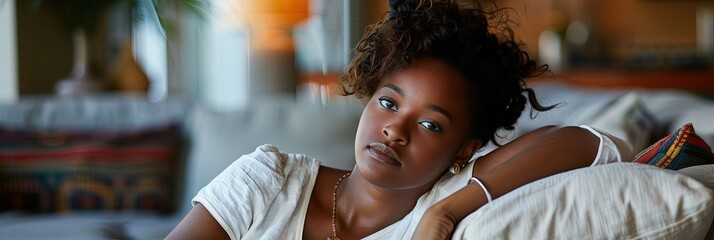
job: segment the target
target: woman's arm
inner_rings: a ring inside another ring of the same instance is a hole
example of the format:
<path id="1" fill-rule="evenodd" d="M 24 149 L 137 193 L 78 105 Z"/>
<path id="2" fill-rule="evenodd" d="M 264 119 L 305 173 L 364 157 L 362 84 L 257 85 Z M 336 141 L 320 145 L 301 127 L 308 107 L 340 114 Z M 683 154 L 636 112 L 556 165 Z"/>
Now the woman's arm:
<path id="1" fill-rule="evenodd" d="M 507 144 L 481 158 L 475 163 L 473 174 L 479 178 L 494 198 L 501 196 L 516 188 L 539 179 L 559 173 L 578 168 L 588 166 L 592 163 L 598 151 L 599 139 L 587 130 L 579 127 L 546 127 L 537 130 Z M 482 188 L 477 184 L 467 184 L 465 187 L 430 208 L 420 222 L 413 238 L 426 239 L 445 239 L 450 237 L 456 224 L 468 215 L 487 203 L 487 198 Z"/>
<path id="2" fill-rule="evenodd" d="M 229 239 L 228 235 L 225 231 L 202 204 L 197 203 L 182 221 L 172 231 L 165 239 Z"/>

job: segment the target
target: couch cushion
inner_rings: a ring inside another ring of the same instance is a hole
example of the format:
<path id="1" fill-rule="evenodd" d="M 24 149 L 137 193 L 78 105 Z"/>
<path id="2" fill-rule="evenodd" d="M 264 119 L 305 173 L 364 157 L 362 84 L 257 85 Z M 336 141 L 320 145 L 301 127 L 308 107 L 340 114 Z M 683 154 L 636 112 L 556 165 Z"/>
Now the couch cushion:
<path id="1" fill-rule="evenodd" d="M 651 112 L 647 109 L 642 101 L 639 93 L 635 92 L 628 92 L 614 99 L 603 106 L 593 107 L 587 107 L 582 110 L 567 117 L 564 123 L 566 125 L 579 125 L 584 124 L 604 131 L 616 137 L 623 139 L 632 144 L 634 152 L 638 152 L 650 145 L 655 139 L 654 137 L 657 133 L 657 124 L 656 119 Z"/>
<path id="2" fill-rule="evenodd" d="M 695 179 L 702 183 L 711 189 L 714 189 L 714 174 L 714 164 L 709 164 L 705 165 L 700 165 L 683 168 L 676 172 L 686 175 Z M 714 239 L 714 220 L 711 226 L 710 226 L 705 238 L 703 239 L 710 240 Z"/>
<path id="3" fill-rule="evenodd" d="M 464 219 L 456 229 L 454 237 L 458 239 L 615 239 L 703 239 L 714 217 L 714 191 L 697 181 L 682 174 L 648 165 L 633 163 L 612 163 L 592 167 L 579 169 L 552 176 L 521 187 L 503 196 L 484 206 Z"/>
<path id="4" fill-rule="evenodd" d="M 581 88 L 556 81 L 548 81 L 544 80 L 534 82 L 529 84 L 536 92 L 539 102 L 545 106 L 553 105 L 557 106 L 549 111 L 533 113 L 535 118 L 531 118 L 531 114 L 532 108 L 529 103 L 527 107 L 518 120 L 515 135 L 519 136 L 543 126 L 550 125 L 559 125 L 566 124 L 566 121 L 576 115 L 583 115 L 599 109 L 603 109 L 615 99 L 625 93 L 625 90 L 608 90 Z M 582 122 L 568 123 L 576 126 L 586 123 Z"/>
<path id="5" fill-rule="evenodd" d="M 653 165 L 661 168 L 665 168 L 675 170 L 692 166 L 707 164 L 714 164 L 714 155 L 711 150 L 711 147 L 697 135 L 692 124 L 688 123 L 666 137 L 658 141 L 635 156 L 634 162 Z"/>
<path id="6" fill-rule="evenodd" d="M 204 107 L 198 107 L 191 117 L 191 128 L 193 139 L 193 146 L 187 167 L 186 192 L 181 203 L 185 212 L 191 208 L 190 199 L 224 169 L 242 155 L 253 152 L 256 147 L 265 144 L 272 144 L 287 152 L 306 155 L 316 158 L 325 166 L 350 170 L 354 165 L 354 139 L 362 107 L 359 102 L 337 103 L 324 106 L 281 99 L 265 99 L 256 101 L 249 108 L 234 112 L 221 112 Z"/>
<path id="7" fill-rule="evenodd" d="M 180 137 L 176 126 L 171 125 L 134 131 L 89 131 L 85 132 L 65 131 L 35 131 L 0 128 L 0 196 L 0 210 L 18 209 L 36 212 L 88 210 L 120 211 L 135 210 L 151 210 L 165 212 L 172 210 L 173 180 L 178 145 Z"/>
<path id="8" fill-rule="evenodd" d="M 677 128 L 687 123 L 691 123 L 697 127 L 697 135 L 710 146 L 714 146 L 714 102 L 701 100 L 709 105 L 699 104 L 701 105 L 690 106 L 681 109 L 682 112 L 677 117 L 673 119 L 671 126 L 670 124 L 669 132 L 676 131 Z"/>
<path id="9" fill-rule="evenodd" d="M 36 158 L 39 153 L 48 151 L 60 152 L 73 149 L 101 147 L 107 154 L 105 159 L 115 159 L 105 161 L 95 158 L 91 160 L 74 155 L 75 159 L 84 159 L 68 164 L 54 164 L 57 159 L 31 160 L 37 164 L 26 161 L 15 162 L 15 166 L 4 165 L 4 173 L 11 172 L 16 176 L 10 186 L 23 189 L 24 193 L 15 192 L 15 196 L 22 195 L 24 199 L 34 198 L 35 203 L 21 207 L 44 211 L 60 209 L 57 196 L 60 184 L 57 179 L 74 178 L 73 184 L 66 184 L 64 189 L 75 189 L 73 196 L 77 193 L 89 193 L 81 189 L 96 189 L 109 182 L 104 181 L 99 184 L 89 184 L 86 178 L 78 184 L 76 179 L 90 175 L 95 179 L 100 179 L 110 176 L 110 172 L 126 175 L 130 172 L 149 175 L 152 170 L 163 171 L 168 169 L 158 169 L 159 165 L 148 164 L 143 166 L 126 164 L 109 172 L 109 168 L 117 166 L 121 163 L 119 154 L 134 152 L 155 135 L 147 133 L 168 130 L 158 136 L 164 136 L 165 148 L 179 140 L 181 147 L 164 150 L 176 156 L 171 161 L 172 168 L 168 174 L 172 180 L 183 176 L 181 168 L 185 165 L 185 145 L 187 138 L 183 129 L 185 118 L 193 104 L 190 99 L 177 96 L 158 102 L 151 102 L 143 95 L 119 94 L 100 94 L 66 97 L 44 96 L 26 96 L 14 103 L 0 103 L 0 127 L 9 139 L 2 140 L 3 150 L 7 153 L 24 149 Z M 146 190 L 157 185 L 153 180 L 142 183 L 129 182 L 125 179 L 116 181 L 118 185 L 139 184 Z M 85 196 L 84 205 L 101 200 L 99 197 Z M 116 200 L 112 205 L 117 206 L 122 202 L 122 208 L 128 204 L 129 199 Z M 18 137 L 26 137 L 25 142 L 17 146 Z M 117 194 L 112 191 L 105 191 L 104 197 Z M 142 201 L 143 206 L 152 205 L 152 200 Z M 22 175 L 20 169 L 26 173 L 34 172 L 34 176 Z M 147 191 L 132 192 L 133 197 Z M 117 142 L 117 139 L 132 139 L 122 142 Z M 16 177 L 21 175 L 28 177 L 21 180 Z M 52 163 L 59 168 L 48 168 Z M 144 171 L 148 166 L 152 166 L 149 172 Z M 10 200 L 6 200 L 5 206 L 9 206 Z M 165 186 L 165 182 L 160 181 L 159 185 Z M 177 203 L 173 198 L 171 203 Z M 9 175 L 5 175 L 8 182 Z"/>
<path id="10" fill-rule="evenodd" d="M 664 127 L 662 134 L 666 134 L 675 131 L 686 123 L 691 123 L 697 127 L 697 134 L 711 146 L 714 146 L 714 124 L 710 124 L 714 121 L 714 101 L 682 90 L 669 90 L 656 90 L 642 91 L 642 98 L 648 109 L 655 113 L 659 123 Z M 665 137 L 663 135 L 658 137 Z"/>

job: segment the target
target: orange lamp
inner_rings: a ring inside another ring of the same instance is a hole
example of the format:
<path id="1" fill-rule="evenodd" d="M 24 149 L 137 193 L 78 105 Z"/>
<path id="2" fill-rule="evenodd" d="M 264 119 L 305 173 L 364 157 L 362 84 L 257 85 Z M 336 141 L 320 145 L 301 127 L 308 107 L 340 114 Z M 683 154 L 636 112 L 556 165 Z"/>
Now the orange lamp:
<path id="1" fill-rule="evenodd" d="M 290 28 L 307 19 L 309 15 L 308 8 L 308 0 L 252 0 L 251 6 L 252 14 L 255 14 L 254 20 L 256 20 L 250 24 L 263 25 L 270 27 Z"/>

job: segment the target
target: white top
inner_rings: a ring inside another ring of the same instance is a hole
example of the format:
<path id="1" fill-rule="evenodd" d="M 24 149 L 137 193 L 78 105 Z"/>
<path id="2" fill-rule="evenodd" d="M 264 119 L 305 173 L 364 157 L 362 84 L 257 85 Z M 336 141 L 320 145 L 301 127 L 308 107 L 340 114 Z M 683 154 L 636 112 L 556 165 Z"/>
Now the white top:
<path id="1" fill-rule="evenodd" d="M 290 154 L 281 152 L 273 145 L 262 145 L 250 154 L 242 156 L 228 167 L 199 192 L 192 200 L 192 204 L 201 203 L 219 223 L 232 239 L 302 239 L 304 222 L 310 197 L 320 165 L 320 161 L 301 154 Z M 471 174 L 445 174 L 430 191 L 421 196 L 414 209 L 401 220 L 363 239 L 410 239 L 422 215 L 430 206 L 463 187 Z M 622 155 L 620 149 L 628 144 L 587 126 L 581 126 L 600 138 L 599 149 L 592 166 L 612 162 L 620 162 L 624 158 L 632 158 L 628 155 Z M 463 171 L 472 172 L 473 161 Z"/>

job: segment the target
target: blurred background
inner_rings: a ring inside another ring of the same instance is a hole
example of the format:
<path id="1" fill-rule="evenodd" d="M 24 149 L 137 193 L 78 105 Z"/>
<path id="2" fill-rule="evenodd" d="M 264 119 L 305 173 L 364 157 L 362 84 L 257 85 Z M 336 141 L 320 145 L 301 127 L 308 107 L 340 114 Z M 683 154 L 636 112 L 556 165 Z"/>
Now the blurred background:
<path id="1" fill-rule="evenodd" d="M 162 239 L 190 209 L 190 198 L 234 160 L 268 142 L 287 152 L 308 154 L 327 166 L 349 170 L 354 164 L 354 136 L 362 108 L 362 103 L 334 95 L 336 82 L 349 61 L 353 48 L 368 24 L 377 22 L 388 9 L 387 0 L 0 0 L 0 239 Z M 545 104 L 567 103 L 535 120 L 524 114 L 517 127 L 527 129 L 549 124 L 608 126 L 626 140 L 644 138 L 643 145 L 689 122 L 696 123 L 698 133 L 714 143 L 714 103 L 694 95 L 714 96 L 714 0 L 492 0 L 496 5 L 509 8 L 516 36 L 521 39 L 532 58 L 550 66 L 553 72 L 532 80 L 557 83 L 537 89 Z M 567 121 L 586 112 L 586 121 Z M 620 98 L 626 91 L 643 97 Z M 619 110 L 613 115 L 602 114 L 608 110 Z M 607 124 L 593 123 L 601 117 Z M 578 87 L 561 87 L 562 82 Z"/>
<path id="2" fill-rule="evenodd" d="M 246 105 L 252 95 L 268 93 L 284 93 L 312 101 L 326 101 L 327 85 L 333 84 L 349 60 L 351 48 L 362 34 L 366 25 L 377 21 L 387 9 L 387 1 L 379 0 L 356 1 L 340 0 L 251 1 L 247 0 L 110 0 L 103 1 L 61 0 L 1 0 L 0 5 L 0 82 L 0 101 L 11 101 L 27 95 L 67 95 L 90 92 L 143 92 L 154 102 L 173 94 L 189 95 L 205 103 L 228 109 L 236 109 Z M 497 5 L 512 8 L 511 17 L 517 22 L 516 33 L 524 42 L 532 56 L 567 78 L 587 82 L 607 74 L 601 84 L 612 84 L 627 76 L 633 79 L 629 85 L 648 84 L 637 79 L 653 71 L 666 74 L 676 71 L 689 71 L 688 75 L 677 74 L 678 79 L 694 82 L 710 77 L 714 56 L 714 3 L 709 1 L 624 0 L 498 0 Z"/>
<path id="3" fill-rule="evenodd" d="M 522 1 L 510 0 L 502 2 L 504 6 L 512 7 L 520 25 L 515 32 L 525 43 L 530 53 L 543 63 L 549 64 L 555 72 L 558 79 L 593 87 L 620 87 L 671 88 L 682 89 L 703 93 L 710 93 L 714 88 L 714 76 L 712 70 L 714 59 L 714 1 L 624 0 L 530 0 Z"/>
<path id="4" fill-rule="evenodd" d="M 321 86 L 333 81 L 348 61 L 351 49 L 367 24 L 376 21 L 386 10 L 386 1 L 355 1 L 343 0 L 327 1 L 289 0 L 261 1 L 234 0 L 1 0 L 0 5 L 0 52 L 2 69 L 0 97 L 1 101 L 12 101 L 28 95 L 72 95 L 103 92 L 145 93 L 151 101 L 160 101 L 170 95 L 188 95 L 216 107 L 234 109 L 246 104 L 251 95 L 270 93 L 296 95 L 301 88 L 309 92 L 313 98 L 319 99 L 320 86 L 300 83 L 319 82 Z"/>

